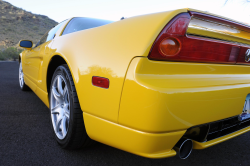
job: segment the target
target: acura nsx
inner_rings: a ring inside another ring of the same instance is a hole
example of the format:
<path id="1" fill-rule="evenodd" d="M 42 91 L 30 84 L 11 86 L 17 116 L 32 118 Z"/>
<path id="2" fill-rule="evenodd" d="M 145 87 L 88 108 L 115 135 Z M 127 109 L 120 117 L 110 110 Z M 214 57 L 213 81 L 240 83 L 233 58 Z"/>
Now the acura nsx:
<path id="1" fill-rule="evenodd" d="M 188 157 L 193 149 L 203 149 L 219 143 L 244 133 L 250 130 L 250 26 L 234 20 L 205 12 L 191 9 L 181 9 L 127 18 L 116 22 L 97 19 L 77 17 L 65 20 L 47 32 L 36 45 L 29 40 L 21 40 L 19 46 L 27 49 L 20 54 L 19 61 L 19 81 L 21 90 L 32 90 L 45 104 L 50 110 L 52 126 L 56 140 L 62 148 L 71 149 L 77 149 L 91 145 L 93 140 L 142 156 L 150 158 L 164 158 L 174 156 L 178 153 L 183 160 Z"/>

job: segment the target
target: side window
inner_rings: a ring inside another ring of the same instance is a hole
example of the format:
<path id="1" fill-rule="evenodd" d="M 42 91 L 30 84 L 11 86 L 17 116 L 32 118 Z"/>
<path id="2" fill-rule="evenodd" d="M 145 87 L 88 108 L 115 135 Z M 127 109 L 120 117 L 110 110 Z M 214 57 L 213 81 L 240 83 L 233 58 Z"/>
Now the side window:
<path id="1" fill-rule="evenodd" d="M 56 33 L 60 28 L 67 20 L 64 21 L 60 23 L 56 26 L 44 34 L 42 38 L 40 40 L 36 45 L 36 47 L 44 43 L 53 39 Z"/>
<path id="2" fill-rule="evenodd" d="M 76 17 L 78 18 L 73 18 L 68 24 L 65 29 L 62 35 L 63 35 L 75 32 L 82 30 L 83 30 L 96 27 L 108 24 L 113 22 L 114 21 L 103 20 L 99 19 L 87 18 Z"/>
<path id="3" fill-rule="evenodd" d="M 48 34 L 46 41 L 46 42 L 52 40 L 54 37 L 56 33 L 67 20 L 64 21 L 60 23 L 49 31 Z"/>
<path id="4" fill-rule="evenodd" d="M 42 44 L 45 43 L 48 36 L 49 31 L 47 32 L 46 32 L 42 38 L 40 40 L 38 45 L 37 46 Z"/>

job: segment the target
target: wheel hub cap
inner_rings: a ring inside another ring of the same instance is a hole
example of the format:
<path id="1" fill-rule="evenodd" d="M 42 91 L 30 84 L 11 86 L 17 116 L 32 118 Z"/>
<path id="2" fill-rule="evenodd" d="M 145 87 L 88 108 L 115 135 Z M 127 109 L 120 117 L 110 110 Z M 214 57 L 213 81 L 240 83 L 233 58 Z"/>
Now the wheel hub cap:
<path id="1" fill-rule="evenodd" d="M 69 126 L 70 110 L 70 103 L 68 90 L 66 82 L 64 78 L 60 75 L 59 75 L 57 76 L 56 76 L 52 84 L 52 87 L 50 101 L 51 107 L 51 117 L 54 130 L 55 133 L 59 139 L 64 139 L 68 131 Z"/>
<path id="2" fill-rule="evenodd" d="M 22 68 L 22 64 L 20 61 L 19 72 L 19 82 L 21 89 L 23 87 L 24 83 L 23 72 Z"/>

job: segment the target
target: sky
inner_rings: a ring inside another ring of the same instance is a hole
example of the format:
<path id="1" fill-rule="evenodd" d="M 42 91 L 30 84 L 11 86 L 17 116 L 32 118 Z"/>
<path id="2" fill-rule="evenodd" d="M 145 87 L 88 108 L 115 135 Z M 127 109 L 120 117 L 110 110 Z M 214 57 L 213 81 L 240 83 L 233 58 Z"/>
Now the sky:
<path id="1" fill-rule="evenodd" d="M 225 0 L 4 0 L 15 6 L 22 8 L 27 11 L 37 14 L 45 15 L 54 20 L 60 22 L 68 18 L 73 17 L 88 17 L 104 19 L 117 21 L 122 17 L 130 17 L 140 15 L 165 11 L 182 8 L 191 8 L 206 11 L 236 20 L 242 22 L 250 24 L 250 0 L 230 0 L 225 4 Z"/>

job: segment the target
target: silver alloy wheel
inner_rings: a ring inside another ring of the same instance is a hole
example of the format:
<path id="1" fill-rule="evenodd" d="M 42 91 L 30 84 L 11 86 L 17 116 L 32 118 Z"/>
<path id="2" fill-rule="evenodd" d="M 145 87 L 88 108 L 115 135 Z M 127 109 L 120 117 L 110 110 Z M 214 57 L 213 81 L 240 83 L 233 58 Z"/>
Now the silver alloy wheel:
<path id="1" fill-rule="evenodd" d="M 19 83 L 21 88 L 23 88 L 24 83 L 23 72 L 22 68 L 22 64 L 20 61 L 19 68 Z"/>
<path id="2" fill-rule="evenodd" d="M 54 131 L 58 138 L 62 140 L 63 139 L 64 139 L 67 134 L 69 126 L 70 110 L 70 103 L 69 92 L 67 86 L 67 84 L 65 80 L 62 76 L 63 75 L 57 75 L 53 81 L 52 86 L 50 97 L 50 102 L 51 106 L 50 107 L 52 123 L 53 125 Z"/>

